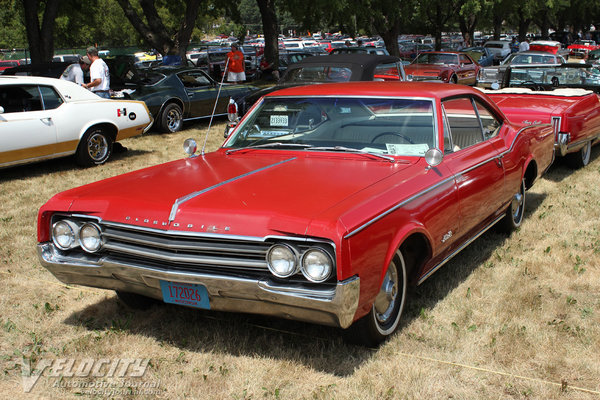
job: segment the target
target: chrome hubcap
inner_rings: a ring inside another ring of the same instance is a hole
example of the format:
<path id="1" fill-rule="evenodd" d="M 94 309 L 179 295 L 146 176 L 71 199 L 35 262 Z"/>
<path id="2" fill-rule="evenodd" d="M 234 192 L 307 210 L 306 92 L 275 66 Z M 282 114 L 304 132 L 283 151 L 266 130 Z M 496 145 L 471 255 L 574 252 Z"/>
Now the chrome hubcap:
<path id="1" fill-rule="evenodd" d="M 388 269 L 379 293 L 376 298 L 374 303 L 374 307 L 377 320 L 381 323 L 385 323 L 390 317 L 395 307 L 398 297 L 398 284 L 399 284 L 397 271 L 393 263 L 392 263 Z"/>
<path id="2" fill-rule="evenodd" d="M 170 130 L 176 130 L 179 128 L 181 121 L 181 114 L 176 110 L 170 110 L 168 114 L 167 115 L 167 124 Z"/>
<path id="3" fill-rule="evenodd" d="M 95 134 L 91 135 L 88 141 L 88 152 L 91 158 L 96 161 L 100 161 L 107 155 L 108 151 L 108 142 L 105 136 L 96 132 Z"/>

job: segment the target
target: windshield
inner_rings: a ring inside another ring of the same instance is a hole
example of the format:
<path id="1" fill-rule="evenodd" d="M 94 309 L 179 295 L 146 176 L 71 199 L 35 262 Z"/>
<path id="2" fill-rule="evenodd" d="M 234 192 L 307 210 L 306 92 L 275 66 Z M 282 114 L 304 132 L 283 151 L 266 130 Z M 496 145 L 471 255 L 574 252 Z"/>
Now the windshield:
<path id="1" fill-rule="evenodd" d="M 555 66 L 533 67 L 515 67 L 511 68 L 509 79 L 508 86 L 513 87 L 540 87 L 545 89 L 558 88 L 584 88 L 600 92 L 600 70 L 598 66 L 583 65 L 579 66 Z"/>
<path id="2" fill-rule="evenodd" d="M 384 155 L 423 156 L 428 149 L 436 146 L 433 99 L 397 98 L 331 98 L 327 97 L 307 98 L 273 98 L 265 99 L 252 114 L 245 118 L 225 147 L 234 149 L 258 146 L 262 147 L 301 148 L 308 150 L 356 151 Z"/>
<path id="3" fill-rule="evenodd" d="M 415 64 L 458 64 L 458 56 L 454 54 L 425 53 L 421 53 L 413 62 Z"/>
<path id="4" fill-rule="evenodd" d="M 353 71 L 349 67 L 339 66 L 325 66 L 321 65 L 319 66 L 309 66 L 289 69 L 285 76 L 284 81 L 289 82 L 349 82 Z"/>
<path id="5" fill-rule="evenodd" d="M 552 64 L 556 63 L 555 57 L 551 55 L 535 54 L 524 54 L 514 53 L 509 56 L 502 64 Z"/>

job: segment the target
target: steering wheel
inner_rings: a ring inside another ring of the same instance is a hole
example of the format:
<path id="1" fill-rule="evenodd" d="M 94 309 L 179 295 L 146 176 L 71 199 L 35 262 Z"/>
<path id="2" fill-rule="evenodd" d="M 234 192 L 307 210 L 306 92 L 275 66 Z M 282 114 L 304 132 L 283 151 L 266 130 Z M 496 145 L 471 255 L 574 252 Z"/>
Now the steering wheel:
<path id="1" fill-rule="evenodd" d="M 415 144 L 411 139 L 400 133 L 391 131 L 387 131 L 376 135 L 371 141 L 371 143 L 375 143 L 377 139 L 381 137 L 386 135 L 399 137 L 409 144 Z"/>
<path id="2" fill-rule="evenodd" d="M 541 86 L 537 83 L 533 81 L 529 80 L 528 81 L 524 81 L 520 86 L 531 85 L 531 89 L 535 91 L 539 91 L 541 90 Z"/>

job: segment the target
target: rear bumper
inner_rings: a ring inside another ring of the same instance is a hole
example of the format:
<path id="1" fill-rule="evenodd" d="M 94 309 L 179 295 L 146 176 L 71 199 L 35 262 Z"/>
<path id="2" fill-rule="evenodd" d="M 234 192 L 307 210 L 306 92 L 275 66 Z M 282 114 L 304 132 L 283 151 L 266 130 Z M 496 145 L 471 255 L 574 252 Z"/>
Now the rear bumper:
<path id="1" fill-rule="evenodd" d="M 109 257 L 97 259 L 84 255 L 66 255 L 60 251 L 51 243 L 40 243 L 37 248 L 40 261 L 56 278 L 64 283 L 130 292 L 161 300 L 163 299 L 160 284 L 160 280 L 185 283 L 200 284 L 207 288 L 211 310 L 260 314 L 343 328 L 347 328 L 352 324 L 358 305 L 360 286 L 360 278 L 353 277 L 323 289 L 314 289 L 292 284 L 284 284 L 267 279 L 257 279 L 191 272 L 183 272 L 112 261 Z"/>

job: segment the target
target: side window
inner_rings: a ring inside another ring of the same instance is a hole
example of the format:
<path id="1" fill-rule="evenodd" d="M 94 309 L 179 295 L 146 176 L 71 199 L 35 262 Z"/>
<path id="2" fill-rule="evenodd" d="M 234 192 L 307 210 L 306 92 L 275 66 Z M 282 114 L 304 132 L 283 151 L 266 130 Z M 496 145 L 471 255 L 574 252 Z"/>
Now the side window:
<path id="1" fill-rule="evenodd" d="M 449 129 L 453 151 L 457 151 L 461 149 L 469 147 L 483 141 L 483 135 L 479 119 L 470 98 L 457 98 L 455 99 L 447 100 L 443 102 L 443 108 Z"/>
<path id="2" fill-rule="evenodd" d="M 182 73 L 178 75 L 179 78 L 183 84 L 187 88 L 195 88 L 210 85 L 210 82 L 206 76 L 202 74 L 189 72 L 190 73 Z"/>
<path id="3" fill-rule="evenodd" d="M 401 76 L 398 67 L 396 63 L 383 63 L 385 64 L 380 64 L 376 66 L 374 73 L 374 80 L 392 81 L 396 81 L 401 80 Z"/>
<path id="4" fill-rule="evenodd" d="M 477 101 L 474 102 L 474 103 L 480 118 L 483 130 L 484 141 L 494 137 L 498 135 L 500 129 L 501 123 L 490 111 Z"/>
<path id="5" fill-rule="evenodd" d="M 471 60 L 466 56 L 461 54 L 460 57 L 460 63 L 465 64 L 472 64 Z"/>
<path id="6" fill-rule="evenodd" d="M 54 89 L 55 88 L 44 86 L 40 86 L 40 90 L 42 94 L 44 109 L 49 110 L 58 108 L 63 102 L 63 100 Z"/>
<path id="7" fill-rule="evenodd" d="M 0 87 L 0 104 L 4 109 L 5 113 L 36 111 L 43 110 L 40 93 L 36 85 L 8 86 L 9 85 Z"/>

